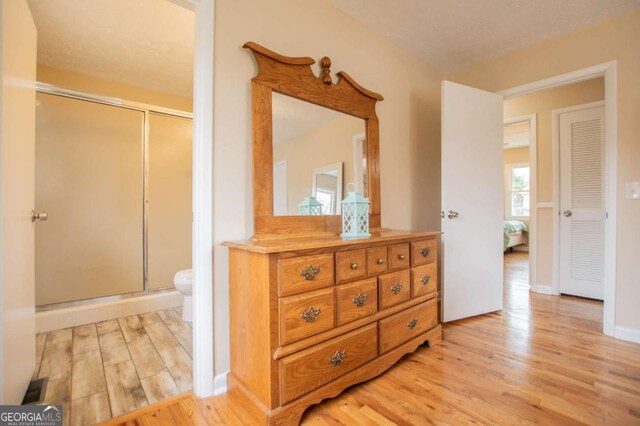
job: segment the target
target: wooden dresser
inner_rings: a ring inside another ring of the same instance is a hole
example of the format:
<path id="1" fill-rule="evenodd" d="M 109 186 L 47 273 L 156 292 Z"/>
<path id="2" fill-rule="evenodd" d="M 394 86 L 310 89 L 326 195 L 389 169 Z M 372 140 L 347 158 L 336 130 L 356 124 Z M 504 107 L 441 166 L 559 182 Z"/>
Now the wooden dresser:
<path id="1" fill-rule="evenodd" d="M 253 197 L 254 237 L 248 241 L 223 243 L 229 248 L 231 369 L 228 379 L 229 397 L 248 413 L 247 423 L 276 424 L 297 424 L 307 407 L 338 394 L 347 387 L 379 375 L 400 359 L 426 342 L 432 345 L 442 340 L 442 332 L 438 321 L 437 268 L 437 232 L 424 232 L 383 230 L 381 216 L 379 124 L 375 109 L 382 96 L 364 88 L 344 72 L 337 73 L 338 80 L 334 85 L 328 56 L 320 60 L 321 76 L 315 76 L 311 68 L 315 61 L 307 57 L 286 57 L 249 41 L 244 47 L 252 52 L 259 70 L 252 80 Z M 342 181 L 343 172 L 370 201 L 366 215 L 372 237 L 356 240 L 341 238 L 340 195 L 346 183 Z M 310 180 L 313 198 L 324 191 L 323 211 L 308 215 L 300 206 L 301 194 L 307 194 Z M 281 139 L 300 127 L 315 123 L 304 135 L 325 135 L 318 139 Z M 289 158 L 274 160 L 274 149 L 296 141 Z M 285 163 L 285 173 L 275 179 L 274 168 Z M 319 171 L 325 175 L 320 189 Z M 291 179 L 287 178 L 286 167 L 291 167 Z"/>
<path id="2" fill-rule="evenodd" d="M 370 239 L 350 241 L 336 237 L 313 239 L 291 239 L 260 242 L 225 242 L 230 249 L 230 313 L 231 369 L 228 381 L 230 395 L 266 424 L 297 424 L 303 412 L 308 406 L 337 395 L 348 386 L 373 378 L 388 369 L 405 354 L 413 351 L 426 342 L 432 345 L 440 341 L 442 334 L 438 319 L 437 288 L 437 233 L 421 232 L 388 231 L 376 232 Z"/>

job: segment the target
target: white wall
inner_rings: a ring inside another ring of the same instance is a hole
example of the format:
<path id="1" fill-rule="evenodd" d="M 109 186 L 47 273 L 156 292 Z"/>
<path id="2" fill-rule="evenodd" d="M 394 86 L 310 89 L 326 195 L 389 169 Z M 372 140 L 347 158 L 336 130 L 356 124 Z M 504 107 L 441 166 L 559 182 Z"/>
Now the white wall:
<path id="1" fill-rule="evenodd" d="M 253 41 L 286 56 L 310 56 L 317 60 L 326 55 L 332 59 L 332 74 L 344 70 L 364 87 L 382 94 L 386 99 L 377 106 L 380 122 L 382 221 L 383 226 L 408 229 L 436 230 L 440 227 L 439 117 L 441 76 L 411 55 L 341 12 L 326 0 L 312 1 L 287 0 L 264 2 L 245 0 L 217 0 L 215 18 L 214 125 L 214 290 L 215 366 L 216 374 L 226 371 L 229 365 L 228 340 L 228 250 L 220 246 L 221 241 L 245 239 L 252 235 L 252 202 L 250 82 L 257 69 L 251 54 L 241 47 L 246 41 Z"/>

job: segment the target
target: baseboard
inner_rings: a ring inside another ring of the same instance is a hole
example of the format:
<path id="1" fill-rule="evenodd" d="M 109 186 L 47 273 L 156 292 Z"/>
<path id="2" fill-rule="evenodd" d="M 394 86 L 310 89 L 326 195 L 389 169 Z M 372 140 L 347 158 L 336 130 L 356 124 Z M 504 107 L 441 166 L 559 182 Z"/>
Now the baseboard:
<path id="1" fill-rule="evenodd" d="M 223 373 L 222 373 L 214 377 L 214 395 L 218 395 L 223 394 L 227 392 L 227 379 L 228 371 Z"/>
<path id="2" fill-rule="evenodd" d="M 182 295 L 176 291 L 168 291 L 159 293 L 136 296 L 118 300 L 99 302 L 91 304 L 48 310 L 36 313 L 36 332 L 40 333 L 108 320 L 138 314 L 180 306 L 182 302 Z"/>
<path id="3" fill-rule="evenodd" d="M 554 293 L 552 287 L 553 286 L 541 284 L 536 284 L 531 287 L 531 291 L 542 294 L 550 295 L 554 295 Z"/>
<path id="4" fill-rule="evenodd" d="M 640 343 L 640 329 L 635 329 L 617 326 L 615 328 L 615 338 L 635 343 Z"/>

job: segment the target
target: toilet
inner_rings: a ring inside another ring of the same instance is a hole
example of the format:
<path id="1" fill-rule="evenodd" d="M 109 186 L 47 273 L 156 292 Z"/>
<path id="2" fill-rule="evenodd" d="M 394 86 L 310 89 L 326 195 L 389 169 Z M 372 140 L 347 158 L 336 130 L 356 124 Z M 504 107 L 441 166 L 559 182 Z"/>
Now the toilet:
<path id="1" fill-rule="evenodd" d="M 185 269 L 177 272 L 174 277 L 174 285 L 177 291 L 183 294 L 182 317 L 183 321 L 191 323 L 193 319 L 193 307 L 192 294 L 193 274 L 192 269 Z"/>

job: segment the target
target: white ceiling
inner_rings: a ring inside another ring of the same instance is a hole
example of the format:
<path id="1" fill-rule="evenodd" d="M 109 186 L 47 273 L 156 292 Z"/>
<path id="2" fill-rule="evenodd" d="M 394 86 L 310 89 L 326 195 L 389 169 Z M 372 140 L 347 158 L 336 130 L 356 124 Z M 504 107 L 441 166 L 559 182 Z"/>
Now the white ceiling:
<path id="1" fill-rule="evenodd" d="M 339 8 L 359 21 L 380 33 L 397 44 L 407 49 L 441 72 L 449 72 L 544 40 L 640 4 L 640 0 L 330 0 Z"/>
<path id="2" fill-rule="evenodd" d="M 274 92 L 272 97 L 273 123 L 273 143 L 276 144 L 288 141 L 310 132 L 320 127 L 330 121 L 342 118 L 351 118 L 362 122 L 363 132 L 364 130 L 364 121 L 360 119 L 326 108 Z"/>
<path id="3" fill-rule="evenodd" d="M 53 67 L 187 97 L 192 97 L 193 52 L 194 40 L 194 13 L 167 0 L 28 0 L 29 5 L 38 31 L 38 63 Z"/>

